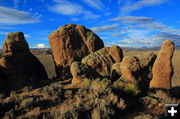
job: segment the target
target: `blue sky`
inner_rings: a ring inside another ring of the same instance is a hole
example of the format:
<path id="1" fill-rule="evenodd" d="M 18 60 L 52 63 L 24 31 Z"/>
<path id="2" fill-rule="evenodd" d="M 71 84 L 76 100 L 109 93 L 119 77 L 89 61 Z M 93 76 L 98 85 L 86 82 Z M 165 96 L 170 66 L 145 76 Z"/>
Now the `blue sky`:
<path id="1" fill-rule="evenodd" d="M 1 48 L 5 39 L 7 33 L 13 32 L 20 31 L 24 32 L 26 40 L 27 40 L 31 48 L 40 48 L 49 47 L 48 39 L 48 35 L 53 31 L 65 24 L 72 23 L 84 25 L 89 28 L 97 34 L 104 42 L 106 46 L 117 45 L 125 47 L 153 47 L 160 46 L 163 41 L 167 39 L 173 40 L 176 45 L 180 45 L 180 0 L 0 0 L 0 48 Z"/>

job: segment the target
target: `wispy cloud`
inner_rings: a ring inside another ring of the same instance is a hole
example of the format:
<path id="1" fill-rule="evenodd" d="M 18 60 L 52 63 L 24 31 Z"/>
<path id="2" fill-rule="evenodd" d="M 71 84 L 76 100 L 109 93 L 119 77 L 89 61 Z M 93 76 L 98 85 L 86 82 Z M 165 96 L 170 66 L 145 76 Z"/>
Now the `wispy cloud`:
<path id="1" fill-rule="evenodd" d="M 21 11 L 14 9 L 0 6 L 0 24 L 25 24 L 36 23 L 40 21 L 40 20 L 35 17 L 37 16 L 33 16 L 33 18 L 30 13 L 22 11 Z"/>
<path id="2" fill-rule="evenodd" d="M 106 31 L 115 30 L 117 28 L 118 28 L 119 25 L 118 24 L 115 24 L 111 25 L 106 25 L 98 27 L 92 27 L 91 30 L 93 30 L 95 32 L 102 32 Z"/>
<path id="3" fill-rule="evenodd" d="M 70 16 L 74 16 L 83 15 L 83 19 L 95 19 L 101 16 L 99 15 L 94 14 L 90 11 L 86 10 L 80 5 L 76 3 L 71 2 L 62 0 L 63 1 L 59 1 L 55 0 L 57 3 L 56 5 L 52 6 L 49 7 L 49 10 L 56 13 L 63 15 Z"/>
<path id="4" fill-rule="evenodd" d="M 104 6 L 101 0 L 81 0 L 89 6 L 93 8 L 100 9 L 98 10 L 103 10 Z"/>
<path id="5" fill-rule="evenodd" d="M 117 45 L 127 47 L 159 47 L 164 40 L 168 39 L 174 41 L 175 43 L 180 45 L 180 29 L 174 29 L 171 27 L 159 22 L 156 22 L 156 19 L 148 17 L 126 16 L 128 17 L 118 17 L 110 19 L 111 22 L 116 23 L 116 25 L 112 24 L 113 25 L 103 26 L 93 28 L 97 33 L 98 31 L 100 36 L 106 34 L 110 40 L 105 43 L 107 45 Z M 111 31 L 109 32 L 105 32 L 109 30 L 110 29 Z"/>
<path id="6" fill-rule="evenodd" d="M 67 2 L 63 1 L 65 2 L 61 2 L 53 6 L 49 7 L 50 10 L 57 13 L 64 15 L 77 15 L 82 14 L 83 10 L 83 9 L 80 5 L 75 3 Z"/>
<path id="7" fill-rule="evenodd" d="M 143 17 L 131 16 L 127 16 L 125 17 L 118 17 L 110 19 L 110 21 L 119 21 L 125 23 L 150 23 L 154 21 L 155 21 L 155 19 L 148 17 Z"/>
<path id="8" fill-rule="evenodd" d="M 3 26 L 0 26 L 0 29 L 16 29 L 16 27 Z"/>
<path id="9" fill-rule="evenodd" d="M 153 6 L 162 4 L 168 1 L 169 0 L 140 0 L 136 2 L 132 2 L 131 4 L 125 5 L 125 6 L 121 8 L 121 12 L 124 13 L 126 13 L 134 11 L 140 9 L 144 7 Z"/>

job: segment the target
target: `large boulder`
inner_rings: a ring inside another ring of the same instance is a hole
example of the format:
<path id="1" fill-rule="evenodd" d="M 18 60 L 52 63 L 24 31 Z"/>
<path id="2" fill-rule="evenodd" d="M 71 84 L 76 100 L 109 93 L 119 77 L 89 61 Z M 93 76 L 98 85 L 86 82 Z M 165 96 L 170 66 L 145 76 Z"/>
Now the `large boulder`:
<path id="1" fill-rule="evenodd" d="M 41 80 L 45 80 L 49 78 L 48 77 L 44 67 L 40 62 L 34 55 L 30 53 L 28 45 L 26 41 L 22 32 L 17 32 L 9 34 L 8 34 L 4 43 L 2 53 L 3 51 L 2 57 L 0 60 L 0 66 L 2 69 L 2 71 L 6 78 L 6 82 L 8 86 L 9 90 L 15 90 L 21 88 L 26 85 L 27 85 L 31 82 L 36 82 L 36 83 Z"/>
<path id="2" fill-rule="evenodd" d="M 26 41 L 24 37 L 24 34 L 21 32 L 14 32 L 8 35 L 7 36 L 3 46 L 3 53 L 14 52 L 22 52 L 29 51 L 29 47 L 27 42 Z"/>
<path id="3" fill-rule="evenodd" d="M 172 41 L 168 40 L 167 40 L 165 41 L 164 41 L 161 47 L 161 49 L 155 62 L 152 70 L 153 76 L 153 78 L 150 83 L 150 88 L 154 88 L 169 89 L 171 88 L 171 79 L 173 75 L 173 70 L 172 59 L 174 51 L 174 43 Z"/>
<path id="4" fill-rule="evenodd" d="M 111 46 L 109 49 L 109 55 L 111 55 L 111 56 L 114 60 L 116 62 L 121 62 L 123 58 L 123 50 L 118 46 Z"/>
<path id="5" fill-rule="evenodd" d="M 59 77 L 62 79 L 70 77 L 70 65 L 75 61 L 82 61 L 80 60 L 89 54 L 94 52 L 104 47 L 103 41 L 94 33 L 89 29 L 81 25 L 72 24 L 68 24 L 61 27 L 57 30 L 53 32 L 49 35 L 49 41 L 52 51 L 56 67 L 56 71 Z"/>
<path id="6" fill-rule="evenodd" d="M 94 69 L 102 76 L 106 77 L 110 76 L 111 66 L 112 68 L 112 66 L 115 62 L 111 56 L 109 54 L 109 48 L 105 47 L 99 50 L 94 53 L 89 54 L 89 55 L 82 59 L 81 63 L 86 64 L 90 66 Z"/>
<path id="7" fill-rule="evenodd" d="M 124 57 L 122 61 L 120 67 L 122 76 L 121 74 L 121 80 L 124 80 L 129 81 L 135 83 L 137 83 L 136 77 L 138 77 L 138 72 L 140 69 L 140 63 L 137 57 L 135 56 L 128 56 Z"/>
<path id="8" fill-rule="evenodd" d="M 76 61 L 72 63 L 70 69 L 72 76 L 73 76 L 72 83 L 73 84 L 81 83 L 83 79 L 91 79 L 100 78 L 101 76 L 91 67 L 86 64 L 82 64 L 81 62 Z"/>

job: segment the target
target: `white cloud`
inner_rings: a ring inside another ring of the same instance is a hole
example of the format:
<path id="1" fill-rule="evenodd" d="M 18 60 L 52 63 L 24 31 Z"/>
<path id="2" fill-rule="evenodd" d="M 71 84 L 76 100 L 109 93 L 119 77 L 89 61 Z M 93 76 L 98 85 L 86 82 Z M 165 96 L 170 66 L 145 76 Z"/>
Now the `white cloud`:
<path id="1" fill-rule="evenodd" d="M 119 25 L 118 24 L 114 24 L 112 25 L 108 25 L 97 27 L 92 27 L 91 30 L 93 30 L 95 32 L 102 32 L 106 31 L 115 30 L 117 28 L 118 28 Z"/>
<path id="2" fill-rule="evenodd" d="M 77 15 L 82 14 L 83 10 L 83 8 L 79 5 L 75 3 L 67 2 L 61 2 L 61 3 L 54 5 L 56 6 L 49 7 L 50 10 L 57 13 L 64 15 Z"/>
<path id="3" fill-rule="evenodd" d="M 139 0 L 139 1 L 129 4 L 121 8 L 121 12 L 123 13 L 130 12 L 140 9 L 144 7 L 151 6 L 159 5 L 164 3 L 168 1 L 166 0 Z"/>
<path id="4" fill-rule="evenodd" d="M 101 0 L 81 0 L 84 2 L 89 6 L 93 8 L 100 9 L 98 10 L 103 10 L 104 6 Z"/>
<path id="5" fill-rule="evenodd" d="M 32 37 L 28 34 L 24 34 L 25 38 L 30 38 Z"/>
<path id="6" fill-rule="evenodd" d="M 110 21 L 119 21 L 125 23 L 150 23 L 154 21 L 155 21 L 155 19 L 148 17 L 143 17 L 131 16 L 127 16 L 125 17 L 118 17 L 110 19 Z"/>
<path id="7" fill-rule="evenodd" d="M 48 9 L 53 12 L 63 15 L 70 16 L 76 16 L 83 15 L 83 17 L 81 18 L 86 19 L 95 19 L 101 16 L 99 15 L 94 14 L 90 11 L 86 10 L 80 5 L 76 3 L 71 2 L 62 0 L 61 2 L 61 0 L 59 1 L 55 0 L 56 3 L 57 1 L 57 4 L 53 6 L 50 6 Z"/>
<path id="8" fill-rule="evenodd" d="M 39 43 L 41 44 L 37 44 L 31 48 L 47 48 L 47 46 L 43 43 Z"/>
<path id="9" fill-rule="evenodd" d="M 106 33 L 106 35 L 110 36 L 111 41 L 104 44 L 111 45 L 115 44 L 117 45 L 125 47 L 157 47 L 161 46 L 162 42 L 167 39 L 172 40 L 176 45 L 180 45 L 180 29 L 174 29 L 171 27 L 159 22 L 156 22 L 156 20 L 152 18 L 146 17 L 139 17 L 130 16 L 126 17 L 120 17 L 114 18 L 109 21 L 112 21 L 117 22 L 121 27 L 117 29 L 117 28 L 114 29 L 110 32 Z M 103 34 L 104 35 L 105 34 L 103 30 L 100 29 L 102 35 Z"/>
<path id="10" fill-rule="evenodd" d="M 0 6 L 0 24 L 23 24 L 36 23 L 40 21 L 36 18 L 36 16 L 31 17 L 30 14 L 30 13 L 22 11 L 21 11 L 14 9 Z"/>
<path id="11" fill-rule="evenodd" d="M 93 14 L 92 12 L 88 11 L 84 11 L 83 15 L 84 13 L 83 19 L 88 19 L 86 20 L 91 19 L 95 19 L 100 17 L 100 15 Z"/>

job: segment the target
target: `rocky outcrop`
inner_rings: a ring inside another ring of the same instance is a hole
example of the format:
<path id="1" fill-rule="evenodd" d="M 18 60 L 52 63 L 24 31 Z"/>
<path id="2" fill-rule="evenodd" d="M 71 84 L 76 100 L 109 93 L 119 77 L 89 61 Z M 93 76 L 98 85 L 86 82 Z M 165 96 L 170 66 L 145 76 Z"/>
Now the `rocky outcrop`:
<path id="1" fill-rule="evenodd" d="M 111 46 L 109 49 L 109 55 L 113 58 L 115 62 L 121 62 L 123 58 L 123 53 L 122 49 L 118 46 Z"/>
<path id="2" fill-rule="evenodd" d="M 26 41 L 22 32 L 16 32 L 7 35 L 5 42 L 3 46 L 2 54 L 2 58 L 0 60 L 0 66 L 2 69 L 2 71 L 6 78 L 6 82 L 8 86 L 9 90 L 15 90 L 21 88 L 26 85 L 27 85 L 31 82 L 36 82 L 36 83 L 40 80 L 44 80 L 48 79 L 48 77 L 44 67 L 36 57 L 30 53 L 28 45 Z"/>
<path id="3" fill-rule="evenodd" d="M 156 55 L 154 53 L 150 52 L 151 53 L 146 53 L 136 56 L 127 56 L 123 58 L 122 62 L 117 62 L 114 64 L 113 65 L 111 71 L 111 75 L 112 81 L 121 80 L 134 83 L 134 84 L 138 84 L 139 87 L 144 90 L 149 88 L 149 83 L 152 78 L 152 69 L 154 62 L 156 58 Z"/>
<path id="4" fill-rule="evenodd" d="M 72 83 L 73 84 L 81 83 L 83 79 L 94 79 L 100 77 L 98 78 L 102 77 L 95 71 L 96 70 L 86 64 L 81 64 L 83 63 L 79 62 L 76 61 L 72 63 L 70 69 L 72 76 L 73 76 Z"/>
<path id="5" fill-rule="evenodd" d="M 29 47 L 27 42 L 26 41 L 24 37 L 24 34 L 21 32 L 14 32 L 8 35 L 7 36 L 4 44 L 3 47 L 2 53 L 4 54 L 7 53 L 22 52 L 27 52 L 29 51 Z"/>
<path id="6" fill-rule="evenodd" d="M 145 90 L 149 88 L 149 84 L 152 79 L 152 69 L 155 61 L 157 57 L 155 53 L 151 52 L 147 52 L 149 53 L 140 54 L 142 55 L 137 55 L 137 59 L 138 58 L 140 63 L 140 67 L 141 67 L 138 73 L 138 76 L 139 74 L 141 80 L 138 82 L 140 82 L 139 85 L 140 83 L 140 88 Z"/>
<path id="7" fill-rule="evenodd" d="M 140 70 L 140 63 L 137 57 L 135 56 L 128 56 L 124 57 L 122 61 L 120 67 L 122 76 L 121 74 L 121 80 L 124 80 L 132 82 L 137 83 L 137 79 L 136 81 L 137 78 L 135 78 L 139 75 L 137 75 L 139 70 Z"/>
<path id="8" fill-rule="evenodd" d="M 155 62 L 152 70 L 153 76 L 153 78 L 150 83 L 150 88 L 155 88 L 170 89 L 171 87 L 171 79 L 173 75 L 173 71 L 172 58 L 174 51 L 174 43 L 172 41 L 168 40 L 164 41 L 161 47 L 161 49 L 157 58 Z"/>
<path id="9" fill-rule="evenodd" d="M 90 66 L 94 69 L 101 75 L 105 77 L 108 76 L 110 76 L 110 71 L 112 66 L 115 62 L 111 56 L 109 54 L 109 48 L 105 48 L 107 47 L 103 48 L 99 50 L 94 53 L 92 53 L 84 58 L 82 59 L 81 63 L 86 64 Z"/>
<path id="10" fill-rule="evenodd" d="M 75 61 L 82 61 L 80 60 L 89 54 L 94 52 L 104 47 L 103 41 L 94 33 L 89 29 L 88 29 L 81 25 L 69 24 L 61 27 L 60 28 L 49 35 L 49 41 L 52 51 L 56 67 L 56 71 L 58 75 L 61 79 L 70 77 L 70 65 Z"/>

